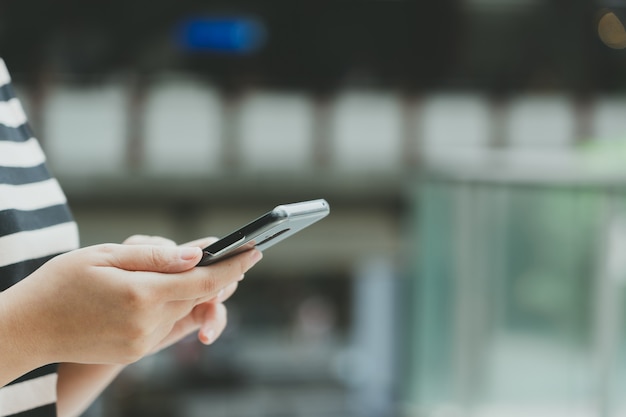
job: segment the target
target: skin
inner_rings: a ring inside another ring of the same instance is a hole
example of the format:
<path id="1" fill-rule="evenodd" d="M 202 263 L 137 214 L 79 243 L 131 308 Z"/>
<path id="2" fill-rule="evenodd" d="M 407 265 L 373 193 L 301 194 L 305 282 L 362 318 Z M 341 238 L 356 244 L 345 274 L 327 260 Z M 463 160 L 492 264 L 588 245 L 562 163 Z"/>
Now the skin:
<path id="1" fill-rule="evenodd" d="M 210 344 L 220 335 L 226 324 L 226 310 L 223 303 L 235 290 L 243 275 L 263 257 L 257 249 L 249 251 L 210 266 L 194 268 L 201 257 L 201 249 L 209 240 L 196 241 L 180 247 L 163 238 L 134 236 L 121 245 L 110 244 L 91 246 L 55 257 L 29 276 L 0 294 L 0 333 L 7 337 L 0 338 L 0 350 L 2 359 L 1 386 L 32 370 L 49 363 L 60 363 L 57 387 L 59 416 L 79 415 L 125 366 L 175 343 L 192 332 L 197 332 L 201 343 Z"/>

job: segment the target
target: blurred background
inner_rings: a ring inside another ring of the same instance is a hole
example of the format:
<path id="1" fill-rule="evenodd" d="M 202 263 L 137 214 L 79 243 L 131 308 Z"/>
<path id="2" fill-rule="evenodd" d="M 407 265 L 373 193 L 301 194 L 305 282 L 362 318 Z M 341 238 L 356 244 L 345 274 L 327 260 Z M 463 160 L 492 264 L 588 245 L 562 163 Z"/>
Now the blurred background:
<path id="1" fill-rule="evenodd" d="M 81 230 L 82 245 L 120 241 L 135 233 L 165 236 L 183 242 L 209 235 L 220 236 L 278 204 L 325 197 L 332 207 L 330 217 L 269 251 L 228 303 L 230 326 L 214 346 L 203 347 L 193 338 L 129 367 L 85 415 L 90 416 L 346 417 L 569 416 L 626 416 L 626 344 L 624 298 L 626 275 L 626 47 L 623 19 L 626 4 L 609 0 L 266 1 L 116 0 L 101 2 L 20 0 L 0 2 L 0 50 L 53 171 L 62 182 Z"/>

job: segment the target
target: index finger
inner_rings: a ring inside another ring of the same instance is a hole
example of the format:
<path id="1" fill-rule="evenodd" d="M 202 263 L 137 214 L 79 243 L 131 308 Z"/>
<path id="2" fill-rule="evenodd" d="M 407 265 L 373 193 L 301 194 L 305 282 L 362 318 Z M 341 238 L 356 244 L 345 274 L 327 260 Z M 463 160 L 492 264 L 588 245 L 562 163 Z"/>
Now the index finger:
<path id="1" fill-rule="evenodd" d="M 218 240 L 218 238 L 214 237 L 206 237 L 200 239 L 194 240 L 183 244 L 182 246 L 192 246 L 197 247 L 204 248 L 210 245 Z"/>
<path id="2" fill-rule="evenodd" d="M 178 274 L 169 274 L 164 276 L 163 285 L 163 290 L 166 298 L 170 300 L 185 300 L 216 297 L 221 289 L 226 287 L 231 283 L 239 281 L 243 275 L 259 261 L 262 259 L 262 254 L 258 249 L 253 249 L 208 266 L 196 267 L 188 271 Z"/>

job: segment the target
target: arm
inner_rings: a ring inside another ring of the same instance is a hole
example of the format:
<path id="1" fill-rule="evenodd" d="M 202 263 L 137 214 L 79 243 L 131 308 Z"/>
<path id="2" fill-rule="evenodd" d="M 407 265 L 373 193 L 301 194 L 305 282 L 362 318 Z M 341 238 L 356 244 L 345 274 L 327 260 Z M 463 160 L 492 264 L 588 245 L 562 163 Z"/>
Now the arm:
<path id="1" fill-rule="evenodd" d="M 212 267 L 194 268 L 202 253 L 198 248 L 167 248 L 155 246 L 102 245 L 82 249 L 54 258 L 28 277 L 0 294 L 0 332 L 4 337 L 0 338 L 0 386 L 39 366 L 49 363 L 75 363 L 104 365 L 63 365 L 59 371 L 60 406 L 64 414 L 78 413 L 85 407 L 85 403 L 75 402 L 77 381 L 90 381 L 86 388 L 91 399 L 115 376 L 121 367 L 174 342 L 192 330 L 200 328 L 199 336 L 203 342 L 210 342 L 205 324 L 207 316 L 223 309 L 206 306 L 220 306 L 218 295 L 224 296 L 226 288 L 233 288 L 244 272 L 254 265 L 262 256 L 256 250 Z M 218 326 L 211 334 L 218 334 L 221 330 Z"/>
<path id="2" fill-rule="evenodd" d="M 33 370 L 45 365 L 46 361 L 40 349 L 37 337 L 24 319 L 25 306 L 21 306 L 18 300 L 12 297 L 10 289 L 0 293 L 0 370 L 0 387 Z"/>
<path id="3" fill-rule="evenodd" d="M 113 380 L 119 373 L 123 369 L 123 365 L 99 365 L 68 363 L 59 364 L 57 387 L 57 413 L 59 417 L 77 416 L 84 412 L 100 394 Z"/>

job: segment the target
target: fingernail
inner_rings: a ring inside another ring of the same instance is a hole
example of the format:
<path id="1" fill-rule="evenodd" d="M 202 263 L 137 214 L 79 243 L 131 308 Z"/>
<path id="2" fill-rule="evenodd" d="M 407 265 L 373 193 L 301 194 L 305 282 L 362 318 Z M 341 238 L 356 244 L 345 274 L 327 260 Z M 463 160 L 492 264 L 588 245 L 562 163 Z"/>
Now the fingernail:
<path id="1" fill-rule="evenodd" d="M 215 330 L 211 329 L 210 328 L 207 332 L 203 330 L 201 339 L 202 343 L 206 344 L 206 345 L 210 344 L 214 341 L 215 335 Z"/>
<path id="2" fill-rule="evenodd" d="M 245 274 L 243 274 L 239 277 L 238 281 L 242 281 L 245 277 Z"/>
<path id="3" fill-rule="evenodd" d="M 193 247 L 189 246 L 191 247 L 180 247 L 180 258 L 185 261 L 194 259 L 198 256 L 201 251 L 202 250 L 198 247 Z"/>
<path id="4" fill-rule="evenodd" d="M 225 289 L 223 288 L 218 292 L 217 297 L 217 299 L 220 300 L 223 296 L 225 292 Z"/>

